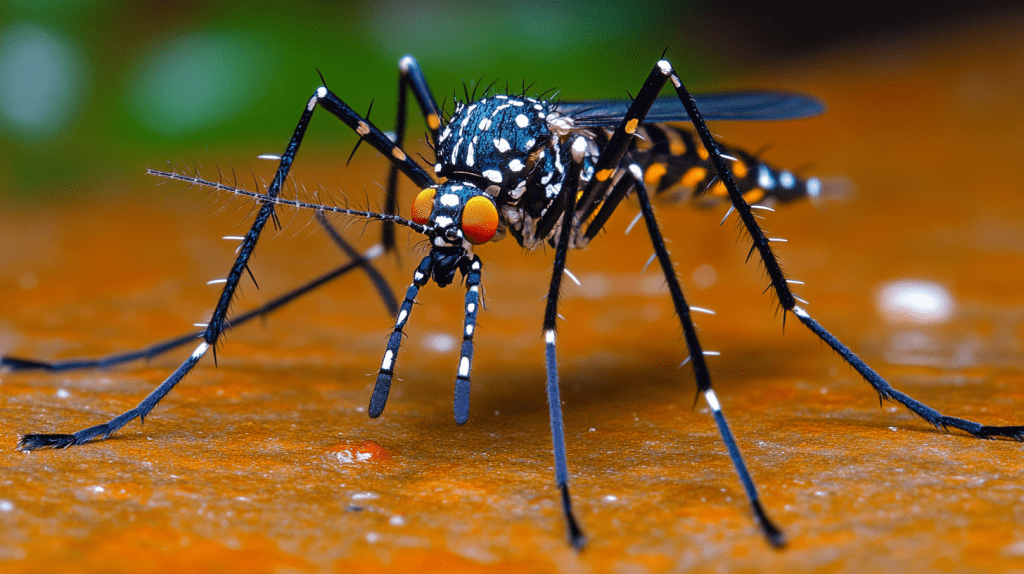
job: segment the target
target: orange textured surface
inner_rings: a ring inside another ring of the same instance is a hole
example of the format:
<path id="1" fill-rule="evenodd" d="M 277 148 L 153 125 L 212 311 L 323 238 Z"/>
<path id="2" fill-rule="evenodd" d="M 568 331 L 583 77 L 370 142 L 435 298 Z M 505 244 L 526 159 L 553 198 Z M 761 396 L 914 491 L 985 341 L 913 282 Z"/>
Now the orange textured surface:
<path id="1" fill-rule="evenodd" d="M 540 326 L 551 253 L 524 254 L 511 240 L 481 247 L 487 308 L 479 317 L 471 421 L 461 429 L 453 423 L 451 401 L 461 320 L 462 291 L 425 287 L 412 316 L 389 405 L 381 419 L 369 420 L 365 409 L 391 321 L 363 275 L 352 275 L 254 325 L 231 332 L 214 365 L 208 357 L 140 426 L 134 421 L 108 441 L 60 452 L 19 453 L 13 449 L 19 433 L 68 431 L 96 424 L 133 406 L 189 352 L 106 372 L 1 375 L 1 571 L 13 572 L 165 572 L 238 570 L 257 572 L 486 571 L 551 572 L 815 571 L 1020 571 L 1024 562 L 1024 446 L 936 432 L 893 405 L 880 405 L 868 386 L 795 321 L 782 332 L 756 265 L 743 263 L 746 247 L 716 213 L 664 208 L 659 213 L 691 303 L 719 313 L 698 319 L 705 347 L 723 353 L 711 360 L 718 392 L 768 510 L 792 541 L 784 552 L 769 550 L 752 521 L 743 494 L 703 400 L 692 408 L 695 390 L 676 321 L 656 269 L 639 274 L 651 251 L 642 233 L 622 234 L 636 209 L 627 205 L 588 251 L 570 253 L 568 265 L 583 284 L 565 284 L 560 353 L 569 462 L 576 509 L 591 543 L 581 555 L 568 548 L 553 481 Z M 855 181 L 857 194 L 844 203 L 801 204 L 768 215 L 767 228 L 790 241 L 778 250 L 810 312 L 899 388 L 946 413 L 992 424 L 1024 423 L 1024 111 L 1024 56 L 1017 24 L 1004 30 L 925 36 L 898 48 L 869 46 L 802 65 L 799 74 L 751 79 L 751 86 L 784 85 L 817 94 L 831 105 L 825 118 L 785 124 L 713 126 L 728 142 L 753 149 L 772 142 L 767 158 L 782 167 L 814 162 L 813 173 Z M 144 201 L 0 212 L 0 352 L 44 358 L 110 354 L 178 334 L 209 315 L 219 288 L 202 284 L 226 272 L 235 246 L 219 239 L 248 228 L 248 206 L 199 191 L 156 186 Z M 261 289 L 246 283 L 236 309 L 246 309 L 343 261 L 305 214 L 284 210 L 284 232 L 266 232 L 252 264 Z M 887 319 L 875 300 L 881 287 L 909 278 L 941 284 L 957 306 L 949 320 L 922 325 Z M 383 178 L 383 162 L 369 160 L 351 168 L 299 160 L 295 175 L 353 190 Z M 409 281 L 418 244 L 414 238 L 400 259 L 380 263 L 393 286 L 400 291 Z M 359 243 L 366 248 L 377 234 L 372 226 Z"/>

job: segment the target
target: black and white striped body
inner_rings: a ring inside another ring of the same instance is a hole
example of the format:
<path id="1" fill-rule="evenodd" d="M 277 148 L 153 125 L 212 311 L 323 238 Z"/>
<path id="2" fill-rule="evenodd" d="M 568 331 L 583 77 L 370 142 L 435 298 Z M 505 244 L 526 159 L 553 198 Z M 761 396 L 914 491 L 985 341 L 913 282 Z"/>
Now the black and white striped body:
<path id="1" fill-rule="evenodd" d="M 468 104 L 458 103 L 447 123 L 440 129 L 436 151 L 435 174 L 447 180 L 442 185 L 457 184 L 475 189 L 495 200 L 500 220 L 496 241 L 509 232 L 524 248 L 532 249 L 544 242 L 553 245 L 562 221 L 541 228 L 537 226 L 558 196 L 570 154 L 568 141 L 582 136 L 587 143 L 578 191 L 583 191 L 595 176 L 595 161 L 609 140 L 611 128 L 577 127 L 573 117 L 562 113 L 555 102 L 517 96 L 497 95 Z M 598 191 L 588 206 L 582 206 L 573 222 L 572 245 L 581 248 L 589 242 L 582 235 L 587 218 L 598 210 L 628 166 L 636 165 L 652 193 L 706 207 L 729 202 L 724 185 L 716 179 L 716 172 L 705 149 L 690 131 L 666 122 L 640 125 L 629 148 L 605 186 L 595 186 Z M 732 173 L 749 204 L 778 202 L 817 196 L 822 186 L 817 178 L 801 179 L 790 172 L 771 167 L 743 150 L 724 148 L 726 155 L 732 158 Z"/>

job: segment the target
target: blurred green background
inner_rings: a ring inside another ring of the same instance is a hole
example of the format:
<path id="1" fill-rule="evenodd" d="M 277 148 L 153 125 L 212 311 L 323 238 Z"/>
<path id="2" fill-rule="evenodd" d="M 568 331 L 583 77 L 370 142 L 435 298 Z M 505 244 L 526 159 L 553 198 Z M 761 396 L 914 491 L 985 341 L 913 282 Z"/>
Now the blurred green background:
<path id="1" fill-rule="evenodd" d="M 744 86 L 733 79 L 750 70 L 781 67 L 804 54 L 867 36 L 896 35 L 916 28 L 1013 8 L 1012 2 L 863 2 L 840 6 L 825 2 L 791 2 L 754 6 L 735 0 L 719 2 L 370 2 L 353 4 L 221 1 L 204 3 L 6 0 L 0 7 L 0 196 L 17 201 L 49 201 L 107 191 L 130 193 L 146 167 L 199 156 L 220 158 L 280 151 L 322 71 L 332 89 L 359 112 L 374 102 L 373 117 L 385 130 L 392 128 L 396 100 L 397 60 L 406 52 L 418 57 L 439 100 L 461 90 L 464 83 L 534 84 L 535 92 L 558 88 L 563 99 L 623 97 L 636 89 L 664 47 L 689 86 L 699 91 Z M 346 156 L 355 137 L 338 123 L 317 118 L 311 131 L 318 153 Z"/>

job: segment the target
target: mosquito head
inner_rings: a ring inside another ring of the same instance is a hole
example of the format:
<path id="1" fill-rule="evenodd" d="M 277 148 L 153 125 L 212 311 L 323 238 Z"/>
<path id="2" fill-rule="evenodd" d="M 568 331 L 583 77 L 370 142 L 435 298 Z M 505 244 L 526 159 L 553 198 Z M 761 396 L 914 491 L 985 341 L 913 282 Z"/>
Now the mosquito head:
<path id="1" fill-rule="evenodd" d="M 499 226 L 499 218 L 495 202 L 491 197 L 475 186 L 464 182 L 447 182 L 421 190 L 412 207 L 412 222 L 425 226 L 432 247 L 431 256 L 434 260 L 433 279 L 442 287 L 450 284 L 457 270 L 471 255 L 472 246 L 485 243 L 496 236 Z"/>

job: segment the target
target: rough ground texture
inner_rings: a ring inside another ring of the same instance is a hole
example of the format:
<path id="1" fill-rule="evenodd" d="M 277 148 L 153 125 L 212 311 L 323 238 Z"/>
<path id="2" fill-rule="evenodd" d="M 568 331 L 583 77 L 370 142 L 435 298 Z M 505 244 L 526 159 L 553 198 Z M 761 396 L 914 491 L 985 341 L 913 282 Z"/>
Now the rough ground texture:
<path id="1" fill-rule="evenodd" d="M 553 483 L 540 326 L 550 253 L 522 254 L 510 241 L 480 248 L 487 307 L 480 317 L 470 422 L 457 428 L 450 412 L 463 298 L 459 288 L 424 288 L 412 316 L 390 403 L 378 421 L 364 413 L 391 321 L 361 274 L 347 277 L 268 319 L 229 333 L 216 369 L 210 356 L 141 425 L 132 422 L 111 440 L 65 451 L 16 452 L 20 432 L 68 432 L 106 420 L 135 404 L 189 352 L 106 372 L 0 375 L 0 570 L 7 572 L 175 572 L 187 571 L 318 572 L 418 571 L 703 572 L 1020 571 L 1024 558 L 1024 446 L 937 432 L 900 409 L 879 403 L 866 384 L 790 317 L 784 334 L 754 263 L 742 264 L 746 249 L 720 211 L 706 214 L 664 205 L 660 215 L 690 301 L 719 313 L 698 318 L 705 347 L 723 354 L 711 359 L 721 400 L 767 507 L 792 542 L 786 551 L 771 551 L 760 536 L 704 402 L 697 401 L 677 324 L 655 268 L 639 274 L 650 253 L 642 233 L 622 234 L 636 209 L 627 204 L 588 251 L 571 253 L 568 265 L 583 285 L 565 284 L 560 345 L 568 452 L 576 506 L 590 544 L 581 555 L 569 549 Z M 796 205 L 767 216 L 766 228 L 790 241 L 778 250 L 809 311 L 903 391 L 952 415 L 994 424 L 1024 423 L 1024 207 L 1023 68 L 1018 23 L 1004 29 L 924 36 L 899 46 L 866 46 L 802 65 L 784 76 L 751 78 L 750 86 L 783 85 L 817 94 L 830 104 L 824 118 L 787 124 L 713 126 L 729 142 L 755 149 L 770 143 L 772 162 L 854 182 L 856 194 L 844 202 Z M 143 201 L 0 211 L 0 352 L 51 359 L 125 350 L 188 330 L 212 310 L 218 288 L 203 286 L 230 266 L 233 244 L 217 239 L 248 227 L 248 205 L 155 184 Z M 246 282 L 235 309 L 243 310 L 342 261 L 306 214 L 284 213 L 284 233 L 267 233 L 252 264 L 261 288 Z M 948 320 L 913 324 L 888 315 L 876 298 L 883 286 L 906 279 L 931 281 L 947 290 L 955 306 Z M 354 191 L 385 176 L 369 152 L 361 165 L 297 163 L 296 175 Z M 396 289 L 408 284 L 419 244 L 401 235 L 402 259 L 380 264 Z M 365 248 L 377 234 L 356 225 L 348 233 Z"/>

